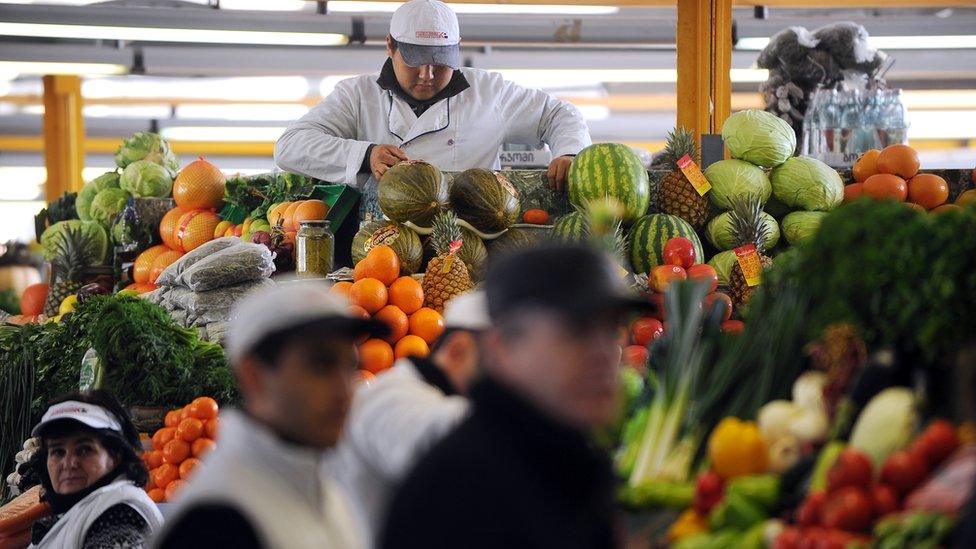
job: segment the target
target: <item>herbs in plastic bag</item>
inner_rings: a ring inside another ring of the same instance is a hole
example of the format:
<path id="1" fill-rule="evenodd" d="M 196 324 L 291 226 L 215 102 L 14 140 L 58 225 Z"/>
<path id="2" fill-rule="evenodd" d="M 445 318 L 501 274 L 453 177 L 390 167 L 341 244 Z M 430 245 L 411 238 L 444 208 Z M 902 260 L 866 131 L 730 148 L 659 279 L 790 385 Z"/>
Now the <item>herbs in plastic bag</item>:
<path id="1" fill-rule="evenodd" d="M 213 254 L 197 262 L 180 274 L 177 283 L 197 292 L 205 291 L 268 277 L 274 272 L 273 254 L 267 247 L 258 244 L 242 243 Z"/>
<path id="2" fill-rule="evenodd" d="M 171 286 L 176 285 L 180 274 L 199 261 L 206 258 L 211 255 L 234 246 L 244 244 L 238 237 L 229 236 L 212 240 L 202 245 L 187 253 L 171 264 L 162 271 L 157 279 L 156 284 L 160 286 Z"/>

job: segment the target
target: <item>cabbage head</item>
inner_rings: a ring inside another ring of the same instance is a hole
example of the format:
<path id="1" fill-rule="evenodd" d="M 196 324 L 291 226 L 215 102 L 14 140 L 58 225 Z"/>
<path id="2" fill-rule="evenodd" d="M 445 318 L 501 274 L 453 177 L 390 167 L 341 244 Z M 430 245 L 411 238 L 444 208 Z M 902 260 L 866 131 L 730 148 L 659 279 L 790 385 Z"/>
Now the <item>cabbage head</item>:
<path id="1" fill-rule="evenodd" d="M 104 227 L 108 227 L 113 223 L 115 218 L 124 208 L 130 195 L 124 190 L 120 189 L 109 188 L 98 193 L 93 200 L 90 209 L 90 213 L 93 221 L 100 223 Z"/>
<path id="2" fill-rule="evenodd" d="M 173 179 L 167 169 L 155 163 L 145 160 L 140 160 L 129 164 L 124 170 L 120 182 L 120 187 L 135 197 L 149 197 L 164 198 L 169 196 L 172 191 Z"/>
<path id="3" fill-rule="evenodd" d="M 105 261 L 108 250 L 108 238 L 105 230 L 98 222 L 77 220 L 68 220 L 53 224 L 42 233 L 40 241 L 45 259 L 51 261 L 60 255 L 60 251 L 63 246 L 62 242 L 69 229 L 79 232 L 82 252 L 84 256 L 86 265 L 100 265 Z"/>
<path id="4" fill-rule="evenodd" d="M 843 201 L 844 185 L 840 175 L 826 164 L 814 158 L 808 157 L 794 157 L 771 171 L 771 182 L 774 196 L 780 201 L 793 208 L 799 208 L 810 211 L 830 211 Z"/>
<path id="5" fill-rule="evenodd" d="M 90 207 L 95 196 L 102 190 L 109 188 L 119 188 L 119 181 L 120 177 L 117 171 L 110 171 L 96 178 L 89 182 L 80 190 L 76 199 L 75 206 L 79 219 L 86 221 L 91 221 Z"/>
<path id="6" fill-rule="evenodd" d="M 799 211 L 788 214 L 782 221 L 781 227 L 783 234 L 790 245 L 797 245 L 812 238 L 816 233 L 821 222 L 827 214 L 826 212 L 814 212 Z"/>
<path id="7" fill-rule="evenodd" d="M 704 173 L 712 188 L 707 195 L 715 206 L 722 210 L 732 210 L 732 199 L 740 195 L 751 194 L 759 196 L 762 203 L 766 203 L 772 192 L 770 181 L 763 170 L 756 166 L 747 162 L 739 160 L 722 160 L 709 166 Z"/>
<path id="8" fill-rule="evenodd" d="M 785 121 L 777 116 L 761 110 L 752 109 L 738 112 L 730 116 L 723 125 L 722 132 L 723 139 L 733 158 L 740 159 L 762 167 L 773 168 L 783 163 L 794 154 L 796 147 L 796 136 L 792 127 Z"/>
<path id="9" fill-rule="evenodd" d="M 730 250 L 720 252 L 711 258 L 707 263 L 715 269 L 717 273 L 719 281 L 719 285 L 728 286 L 732 270 L 737 259 L 735 252 Z"/>
<path id="10" fill-rule="evenodd" d="M 706 236 L 709 241 L 716 248 L 720 250 L 731 250 L 739 245 L 733 234 L 732 212 L 724 212 L 711 220 L 707 225 L 706 230 Z M 778 243 L 780 236 L 780 229 L 774 217 L 766 212 L 762 212 L 762 217 L 764 225 L 769 228 L 769 235 L 762 248 L 764 252 L 771 249 Z"/>
<path id="11" fill-rule="evenodd" d="M 157 134 L 148 132 L 137 132 L 129 138 L 124 140 L 115 154 L 116 165 L 124 169 L 130 164 L 139 160 L 146 160 L 161 165 L 169 171 L 171 178 L 175 177 L 179 169 L 179 161 L 171 150 L 167 141 Z"/>

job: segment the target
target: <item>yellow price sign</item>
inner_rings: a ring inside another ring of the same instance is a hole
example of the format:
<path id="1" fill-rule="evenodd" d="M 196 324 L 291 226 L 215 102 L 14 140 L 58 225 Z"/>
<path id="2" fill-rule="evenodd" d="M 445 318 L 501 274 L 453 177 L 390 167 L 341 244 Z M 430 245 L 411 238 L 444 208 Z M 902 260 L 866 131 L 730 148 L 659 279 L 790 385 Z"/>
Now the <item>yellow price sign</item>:
<path id="1" fill-rule="evenodd" d="M 751 287 L 759 285 L 761 281 L 762 265 L 755 244 L 748 244 L 734 249 L 739 265 L 742 270 L 748 286 Z"/>
<path id="2" fill-rule="evenodd" d="M 703 197 L 711 188 L 711 186 L 699 167 L 689 155 L 686 155 L 677 161 L 677 166 L 682 172 L 699 194 Z"/>

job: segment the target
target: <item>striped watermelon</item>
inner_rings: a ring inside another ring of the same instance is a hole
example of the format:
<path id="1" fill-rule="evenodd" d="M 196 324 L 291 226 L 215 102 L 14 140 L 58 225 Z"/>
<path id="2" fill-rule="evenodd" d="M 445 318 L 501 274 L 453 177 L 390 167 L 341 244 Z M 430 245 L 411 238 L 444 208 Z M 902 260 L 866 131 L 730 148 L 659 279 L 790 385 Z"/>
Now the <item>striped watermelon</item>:
<path id="1" fill-rule="evenodd" d="M 581 242 L 585 239 L 588 232 L 586 225 L 585 215 L 581 211 L 576 211 L 563 216 L 557 219 L 552 228 L 552 236 L 559 240 L 570 242 Z"/>
<path id="2" fill-rule="evenodd" d="M 648 273 L 655 266 L 664 264 L 663 253 L 665 245 L 669 239 L 680 236 L 688 239 L 694 244 L 697 258 L 700 262 L 704 257 L 701 242 L 691 225 L 679 217 L 665 214 L 653 214 L 640 218 L 631 230 L 629 238 L 631 243 L 631 260 L 636 273 Z"/>
<path id="3" fill-rule="evenodd" d="M 573 160 L 568 175 L 568 189 L 570 201 L 577 207 L 583 206 L 587 201 L 608 196 L 615 198 L 625 205 L 626 211 L 624 222 L 628 224 L 635 221 L 646 213 L 650 203 L 650 188 L 648 174 L 639 157 L 627 145 L 612 143 L 598 143 L 583 149 Z"/>

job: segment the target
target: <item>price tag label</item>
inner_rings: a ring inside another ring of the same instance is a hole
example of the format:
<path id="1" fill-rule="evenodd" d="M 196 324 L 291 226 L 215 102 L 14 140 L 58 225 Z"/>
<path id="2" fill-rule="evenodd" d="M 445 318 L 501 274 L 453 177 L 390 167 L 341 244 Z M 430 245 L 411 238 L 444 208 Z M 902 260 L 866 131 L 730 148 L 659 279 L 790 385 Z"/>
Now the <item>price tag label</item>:
<path id="1" fill-rule="evenodd" d="M 689 155 L 684 155 L 677 163 L 678 167 L 689 181 L 698 193 L 703 196 L 712 188 L 699 167 Z"/>
<path id="2" fill-rule="evenodd" d="M 748 286 L 753 287 L 759 285 L 761 281 L 762 265 L 756 248 L 754 244 L 749 244 L 734 249 L 739 265 L 742 270 Z"/>

